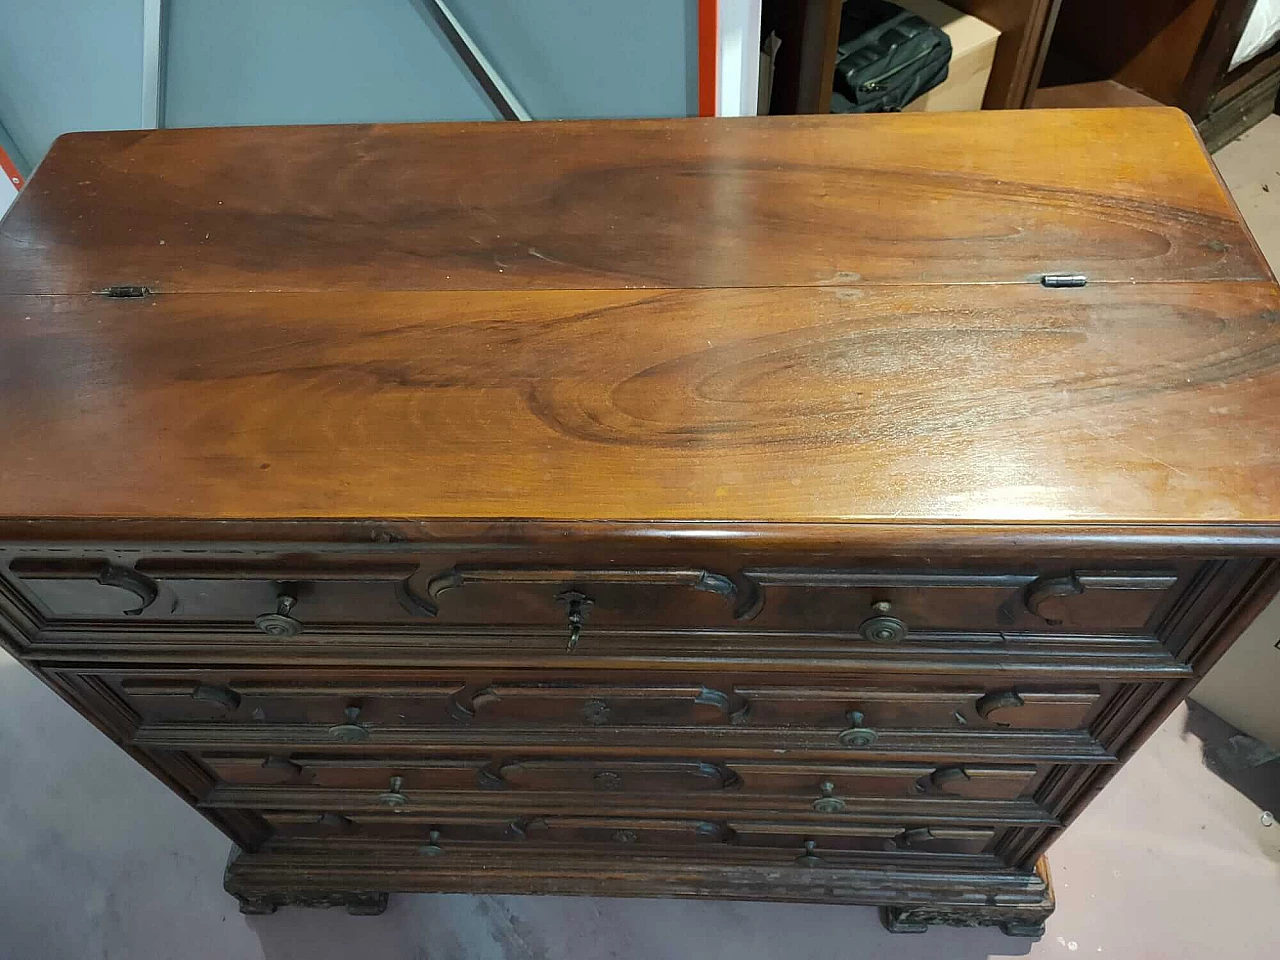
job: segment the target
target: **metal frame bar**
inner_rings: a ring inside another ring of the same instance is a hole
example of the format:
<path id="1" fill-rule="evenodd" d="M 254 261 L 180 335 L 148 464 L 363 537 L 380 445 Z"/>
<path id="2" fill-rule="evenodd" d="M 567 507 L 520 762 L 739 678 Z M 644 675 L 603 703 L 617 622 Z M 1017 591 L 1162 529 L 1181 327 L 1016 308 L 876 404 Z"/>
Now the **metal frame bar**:
<path id="1" fill-rule="evenodd" d="M 164 124 L 167 53 L 167 27 L 168 5 L 167 0 L 143 0 L 142 108 L 142 125 L 147 128 L 162 128 Z"/>
<path id="2" fill-rule="evenodd" d="M 698 115 L 705 117 L 714 117 L 717 113 L 717 69 L 719 49 L 719 21 L 717 0 L 699 0 L 697 14 L 698 86 Z"/>
<path id="3" fill-rule="evenodd" d="M 530 121 L 531 116 L 451 11 L 442 0 L 409 0 L 423 18 L 439 27 L 460 59 L 503 117 L 508 120 Z"/>
<path id="4" fill-rule="evenodd" d="M 0 120 L 0 166 L 4 171 L 5 176 L 13 182 L 15 187 L 21 187 L 21 183 L 13 179 L 16 174 L 20 181 L 25 181 L 32 171 L 32 166 Z M 4 158 L 12 165 L 13 169 L 9 169 Z"/>

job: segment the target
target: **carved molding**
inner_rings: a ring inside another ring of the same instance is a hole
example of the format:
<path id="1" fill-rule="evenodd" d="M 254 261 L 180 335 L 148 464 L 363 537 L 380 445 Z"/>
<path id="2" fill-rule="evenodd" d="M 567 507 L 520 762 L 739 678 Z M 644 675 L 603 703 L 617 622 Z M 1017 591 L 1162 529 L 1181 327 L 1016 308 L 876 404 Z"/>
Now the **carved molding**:
<path id="1" fill-rule="evenodd" d="M 1026 586 L 1024 598 L 1027 609 L 1051 626 L 1061 624 L 1065 618 L 1056 608 L 1071 597 L 1083 594 L 1090 590 L 1130 590 L 1159 592 L 1170 590 L 1179 580 L 1175 571 L 1099 571 L 1083 570 L 1056 577 L 1039 577 Z"/>
<path id="2" fill-rule="evenodd" d="M 605 569 L 505 568 L 455 567 L 430 575 L 420 569 L 397 584 L 397 595 L 405 609 L 414 614 L 433 618 L 440 615 L 440 596 L 449 591 L 461 589 L 469 584 L 490 583 L 527 583 L 560 586 L 567 584 L 629 584 L 685 587 L 725 597 L 733 606 L 732 616 L 737 620 L 750 620 L 758 614 L 762 604 L 758 586 L 745 577 L 743 586 L 730 577 L 703 569 L 661 568 Z"/>

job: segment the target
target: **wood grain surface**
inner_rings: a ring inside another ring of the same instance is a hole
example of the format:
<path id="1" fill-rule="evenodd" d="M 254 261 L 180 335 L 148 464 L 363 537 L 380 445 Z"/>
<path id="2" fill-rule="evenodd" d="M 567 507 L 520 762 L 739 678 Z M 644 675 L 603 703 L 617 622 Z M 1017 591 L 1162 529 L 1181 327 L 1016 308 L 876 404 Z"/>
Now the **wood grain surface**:
<path id="1" fill-rule="evenodd" d="M 382 910 L 380 890 L 449 889 L 713 896 L 879 903 L 890 926 L 991 923 L 1032 935 L 1053 906 L 1039 854 L 1277 590 L 1280 535 L 1280 294 L 1184 117 L 1151 110 L 871 118 L 275 129 L 88 134 L 60 140 L 0 230 L 0 538 L 0 614 L 0 643 L 245 849 L 224 882 L 249 913 L 297 902 Z M 229 753 L 290 780 L 219 785 Z M 443 801 L 424 786 L 423 765 L 443 761 L 459 793 Z M 316 754 L 356 765 L 358 785 L 304 767 Z M 1042 288 L 1042 273 L 1087 272 L 1085 287 Z M 989 800 L 967 794 L 984 769 L 1006 778 Z M 849 764 L 903 767 L 886 783 Z M 153 288 L 125 298 L 93 293 L 119 284 Z"/>
<path id="2" fill-rule="evenodd" d="M 81 294 L 115 285 L 147 285 L 159 292 L 648 288 L 1038 280 L 1045 273 L 1086 273 L 1092 282 L 1271 277 L 1184 115 L 1173 109 L 866 116 L 497 124 L 433 124 L 102 132 L 60 137 L 0 229 L 0 294 Z"/>
<path id="3" fill-rule="evenodd" d="M 1273 283 L 1116 284 L 1054 291 L 1026 284 L 659 291 L 181 295 L 122 300 L 94 297 L 0 297 L 0 402 L 7 424 L 0 438 L 0 517 L 287 518 L 808 521 L 1274 522 L 1279 519 L 1280 298 Z"/>

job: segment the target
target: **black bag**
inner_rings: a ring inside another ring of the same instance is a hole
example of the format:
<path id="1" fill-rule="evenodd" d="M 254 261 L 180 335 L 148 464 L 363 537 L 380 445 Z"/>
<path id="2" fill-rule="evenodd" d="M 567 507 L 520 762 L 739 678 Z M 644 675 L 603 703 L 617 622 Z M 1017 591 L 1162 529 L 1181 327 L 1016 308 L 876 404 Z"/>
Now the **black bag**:
<path id="1" fill-rule="evenodd" d="M 886 0 L 847 0 L 842 11 L 831 111 L 838 113 L 881 112 L 899 111 L 914 99 L 946 80 L 952 49 L 950 39 L 946 33 L 922 18 Z"/>

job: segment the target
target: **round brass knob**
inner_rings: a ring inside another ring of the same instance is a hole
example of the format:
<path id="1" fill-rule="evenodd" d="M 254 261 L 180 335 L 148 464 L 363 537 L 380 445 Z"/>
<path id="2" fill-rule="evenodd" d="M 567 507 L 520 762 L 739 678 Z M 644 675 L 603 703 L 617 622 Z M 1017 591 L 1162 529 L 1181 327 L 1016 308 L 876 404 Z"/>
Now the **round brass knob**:
<path id="1" fill-rule="evenodd" d="M 907 627 L 903 621 L 888 614 L 892 607 L 888 601 L 881 601 L 873 604 L 873 610 L 878 614 L 860 623 L 859 632 L 864 641 L 874 643 L 898 643 L 907 637 Z"/>
<path id="2" fill-rule="evenodd" d="M 303 629 L 303 623 L 288 615 L 297 602 L 296 598 L 286 593 L 281 593 L 278 598 L 276 612 L 263 614 L 256 617 L 254 623 L 261 632 L 273 637 L 291 637 L 300 634 Z"/>
<path id="3" fill-rule="evenodd" d="M 390 780 L 390 789 L 376 796 L 376 803 L 396 809 L 404 806 L 408 802 L 408 798 L 401 791 L 403 780 L 398 776 L 392 776 Z"/>
<path id="4" fill-rule="evenodd" d="M 864 725 L 864 715 L 861 711 L 853 710 L 846 715 L 851 727 L 842 731 L 838 736 L 839 741 L 843 746 L 857 748 L 869 747 L 877 741 L 878 735 L 875 730 Z"/>
<path id="5" fill-rule="evenodd" d="M 822 795 L 813 801 L 812 807 L 816 812 L 825 813 L 838 813 L 846 811 L 846 804 L 844 800 L 834 795 L 836 785 L 827 779 L 819 784 L 819 789 Z"/>
<path id="6" fill-rule="evenodd" d="M 350 706 L 344 710 L 345 722 L 329 727 L 328 732 L 331 737 L 342 742 L 353 743 L 368 740 L 370 736 L 370 732 L 367 726 L 359 722 L 361 711 L 359 706 Z"/>
<path id="7" fill-rule="evenodd" d="M 439 842 L 441 837 L 441 832 L 437 829 L 431 829 L 428 835 L 428 842 L 418 848 L 418 853 L 422 855 L 432 857 L 441 855 L 445 852 Z"/>
<path id="8" fill-rule="evenodd" d="M 800 865 L 812 867 L 821 864 L 821 858 L 816 854 L 817 841 L 806 839 L 803 844 L 804 851 L 800 856 L 796 857 L 796 863 Z"/>

